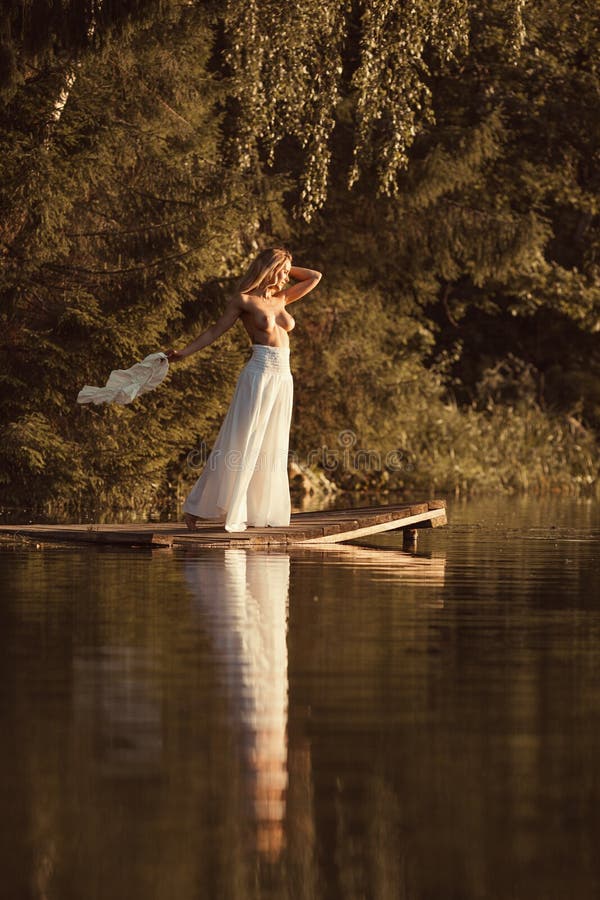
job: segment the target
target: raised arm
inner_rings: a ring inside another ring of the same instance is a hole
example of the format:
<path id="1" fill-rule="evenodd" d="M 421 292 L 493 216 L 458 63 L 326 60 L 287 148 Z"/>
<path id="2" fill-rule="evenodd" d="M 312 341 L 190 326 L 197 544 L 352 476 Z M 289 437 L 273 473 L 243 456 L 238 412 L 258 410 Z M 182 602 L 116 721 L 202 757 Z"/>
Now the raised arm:
<path id="1" fill-rule="evenodd" d="M 285 289 L 280 293 L 284 296 L 286 305 L 299 299 L 314 289 L 322 277 L 322 273 L 316 270 L 292 266 L 289 271 L 289 275 L 299 282 Z"/>
<path id="2" fill-rule="evenodd" d="M 165 351 L 169 362 L 183 359 L 209 345 L 235 324 L 240 315 L 241 305 L 240 298 L 237 294 L 230 297 L 228 301 L 227 306 L 222 316 L 208 328 L 194 339 L 185 347 L 180 350 L 173 349 Z"/>

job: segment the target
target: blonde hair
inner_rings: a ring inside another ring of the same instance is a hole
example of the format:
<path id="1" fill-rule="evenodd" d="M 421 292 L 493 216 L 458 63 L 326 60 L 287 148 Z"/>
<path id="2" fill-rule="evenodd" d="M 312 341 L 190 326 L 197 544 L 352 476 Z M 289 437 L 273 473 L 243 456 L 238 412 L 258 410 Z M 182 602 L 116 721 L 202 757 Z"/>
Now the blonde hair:
<path id="1" fill-rule="evenodd" d="M 255 258 L 237 284 L 237 291 L 246 293 L 256 289 L 266 289 L 270 287 L 278 287 L 283 267 L 287 260 L 292 260 L 292 254 L 285 248 L 268 248 L 261 251 Z"/>

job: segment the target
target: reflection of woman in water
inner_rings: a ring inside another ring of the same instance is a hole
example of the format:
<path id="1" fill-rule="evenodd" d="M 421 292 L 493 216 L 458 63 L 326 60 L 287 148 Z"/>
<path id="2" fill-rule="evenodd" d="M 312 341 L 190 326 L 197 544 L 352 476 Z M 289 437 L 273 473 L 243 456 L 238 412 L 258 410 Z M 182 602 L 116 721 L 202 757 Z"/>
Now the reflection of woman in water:
<path id="1" fill-rule="evenodd" d="M 252 355 L 239 376 L 231 403 L 205 467 L 184 503 L 184 518 L 189 530 L 195 530 L 198 518 L 223 518 L 226 531 L 244 531 L 248 524 L 255 526 L 284 526 L 289 524 L 291 510 L 287 464 L 293 393 L 293 380 L 289 364 L 289 333 L 296 325 L 286 306 L 313 290 L 320 280 L 321 272 L 292 266 L 290 251 L 280 248 L 270 248 L 262 251 L 254 260 L 238 283 L 221 318 L 182 349 L 166 351 L 169 361 L 180 360 L 209 345 L 240 319 L 252 342 Z M 299 283 L 285 287 L 289 275 Z"/>
<path id="2" fill-rule="evenodd" d="M 283 828 L 287 782 L 287 734 L 288 688 L 287 627 L 290 562 L 289 555 L 230 548 L 224 551 L 222 564 L 216 560 L 193 559 L 185 562 L 185 578 L 194 598 L 194 606 L 207 618 L 214 648 L 222 665 L 234 727 L 244 751 L 248 789 L 252 800 L 258 851 L 267 858 L 275 859 L 284 847 Z"/>

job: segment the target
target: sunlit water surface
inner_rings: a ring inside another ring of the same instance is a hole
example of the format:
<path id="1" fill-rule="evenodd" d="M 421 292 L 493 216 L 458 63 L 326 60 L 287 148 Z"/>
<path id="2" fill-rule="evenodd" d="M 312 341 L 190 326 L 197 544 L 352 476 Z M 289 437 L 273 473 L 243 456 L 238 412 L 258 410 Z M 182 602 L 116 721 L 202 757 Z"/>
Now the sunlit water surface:
<path id="1" fill-rule="evenodd" d="M 600 896 L 600 510 L 591 501 L 505 499 L 449 504 L 450 527 L 421 532 L 416 556 L 401 552 L 397 535 L 376 539 L 382 548 L 350 547 L 270 553 L 239 550 L 144 551 L 61 547 L 32 551 L 17 546 L 0 551 L 1 765 L 1 896 L 66 900 L 187 900 L 191 898 L 359 898 L 583 900 Z"/>

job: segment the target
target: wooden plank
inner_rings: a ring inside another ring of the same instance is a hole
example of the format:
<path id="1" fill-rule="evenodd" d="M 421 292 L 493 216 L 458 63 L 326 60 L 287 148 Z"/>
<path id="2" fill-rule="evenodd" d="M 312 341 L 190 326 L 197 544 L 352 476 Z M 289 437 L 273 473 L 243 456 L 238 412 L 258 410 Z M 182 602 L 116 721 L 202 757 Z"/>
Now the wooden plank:
<path id="1" fill-rule="evenodd" d="M 85 526 L 31 526 L 6 527 L 2 526 L 0 531 L 17 536 L 24 536 L 41 540 L 49 540 L 61 542 L 91 543 L 100 544 L 118 544 L 132 546 L 171 547 L 173 543 L 173 536 L 157 533 L 152 530 L 130 530 L 115 530 L 110 526 L 104 528 Z"/>
<path id="2" fill-rule="evenodd" d="M 205 547 L 209 545 L 215 547 L 240 546 L 279 546 L 284 547 L 315 536 L 315 531 L 311 529 L 306 531 L 298 532 L 293 535 L 283 530 L 269 534 L 256 534 L 252 531 L 240 533 L 222 534 L 213 533 L 200 538 L 192 534 L 182 534 L 174 537 L 174 545 L 179 546 L 187 546 L 192 545 Z"/>
<path id="3" fill-rule="evenodd" d="M 429 527 L 433 528 L 445 526 L 447 525 L 447 519 L 445 509 L 443 509 L 441 515 L 436 516 L 427 523 L 423 523 L 416 527 Z"/>
<path id="4" fill-rule="evenodd" d="M 410 506 L 390 507 L 370 507 L 375 511 L 367 515 L 360 510 L 361 514 L 356 517 L 357 507 L 342 512 L 336 521 L 325 527 L 323 531 L 323 537 L 330 541 L 339 541 L 347 539 L 348 533 L 357 536 L 377 533 L 378 531 L 396 529 L 400 527 L 398 521 L 417 516 L 429 516 L 428 503 L 423 503 Z M 316 535 L 305 538 L 307 542 L 316 542 L 320 536 Z"/>
<path id="5" fill-rule="evenodd" d="M 446 514 L 443 510 L 432 510 L 429 511 L 389 521 L 374 525 L 361 527 L 347 531 L 334 534 L 323 535 L 323 537 L 310 538 L 298 543 L 326 543 L 332 541 L 350 540 L 364 535 L 380 533 L 385 531 L 402 529 L 415 523 L 424 521 L 428 518 L 437 518 Z"/>
<path id="6" fill-rule="evenodd" d="M 292 521 L 304 522 L 321 521 L 340 521 L 344 519 L 355 519 L 367 516 L 378 515 L 386 515 L 390 516 L 410 510 L 410 506 L 405 505 L 401 507 L 386 507 L 356 508 L 340 509 L 320 512 L 300 513 L 293 514 Z M 423 510 L 427 510 L 427 504 L 422 504 Z"/>

